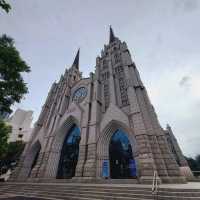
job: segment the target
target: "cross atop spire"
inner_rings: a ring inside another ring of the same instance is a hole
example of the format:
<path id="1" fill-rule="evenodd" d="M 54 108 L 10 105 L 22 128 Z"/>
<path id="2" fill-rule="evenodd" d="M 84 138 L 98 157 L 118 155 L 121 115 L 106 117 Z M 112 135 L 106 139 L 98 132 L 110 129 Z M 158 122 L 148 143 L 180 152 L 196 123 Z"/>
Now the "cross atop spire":
<path id="1" fill-rule="evenodd" d="M 79 68 L 79 57 L 80 47 L 77 52 L 76 56 L 72 65 L 73 66 L 77 68 L 78 70 Z"/>
<path id="2" fill-rule="evenodd" d="M 115 38 L 115 37 L 112 27 L 110 25 L 110 33 L 109 44 L 113 42 L 114 42 Z"/>

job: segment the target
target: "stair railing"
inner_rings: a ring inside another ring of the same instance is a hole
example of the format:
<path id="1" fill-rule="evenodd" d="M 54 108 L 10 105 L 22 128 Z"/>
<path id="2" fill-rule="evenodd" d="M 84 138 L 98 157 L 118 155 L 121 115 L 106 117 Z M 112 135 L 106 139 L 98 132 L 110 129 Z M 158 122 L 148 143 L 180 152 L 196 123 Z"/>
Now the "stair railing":
<path id="1" fill-rule="evenodd" d="M 157 171 L 154 171 L 154 173 L 152 183 L 152 195 L 153 195 L 155 200 L 158 200 L 158 176 Z"/>

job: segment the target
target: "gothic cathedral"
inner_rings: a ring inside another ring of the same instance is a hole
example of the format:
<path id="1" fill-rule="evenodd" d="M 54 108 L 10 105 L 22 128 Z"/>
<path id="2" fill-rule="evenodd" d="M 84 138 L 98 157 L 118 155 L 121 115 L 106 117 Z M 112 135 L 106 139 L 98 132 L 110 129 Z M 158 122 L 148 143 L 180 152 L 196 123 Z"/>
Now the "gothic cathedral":
<path id="1" fill-rule="evenodd" d="M 45 103 L 42 108 L 39 118 L 35 125 L 31 140 L 27 145 L 22 155 L 18 166 L 12 176 L 13 180 L 32 180 L 49 181 L 57 179 L 70 179 L 74 181 L 91 182 L 120 180 L 124 179 L 141 183 L 151 183 L 153 175 L 157 172 L 160 182 L 167 183 L 181 183 L 185 182 L 192 177 L 191 172 L 175 138 L 170 127 L 165 130 L 160 126 L 154 109 L 149 99 L 146 89 L 141 80 L 136 66 L 132 59 L 126 43 L 119 40 L 115 35 L 110 26 L 110 33 L 109 44 L 104 46 L 104 48 L 96 59 L 95 73 L 90 73 L 90 77 L 84 79 L 79 69 L 79 50 L 72 65 L 61 77 L 58 83 L 53 83 Z"/>

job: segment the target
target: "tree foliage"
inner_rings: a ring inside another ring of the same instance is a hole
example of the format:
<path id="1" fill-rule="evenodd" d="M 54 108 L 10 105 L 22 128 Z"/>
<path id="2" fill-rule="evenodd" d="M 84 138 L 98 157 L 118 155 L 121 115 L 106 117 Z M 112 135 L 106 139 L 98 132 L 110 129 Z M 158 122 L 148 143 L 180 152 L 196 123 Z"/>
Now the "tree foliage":
<path id="1" fill-rule="evenodd" d="M 11 162 L 15 162 L 19 160 L 20 158 L 21 153 L 22 153 L 25 146 L 25 143 L 22 141 L 17 141 L 15 142 L 10 142 L 8 145 L 7 151 L 4 157 L 5 160 Z"/>
<path id="2" fill-rule="evenodd" d="M 28 91 L 26 84 L 23 79 L 22 74 L 24 72 L 30 72 L 30 68 L 20 56 L 19 52 L 17 50 L 14 45 L 14 40 L 10 37 L 9 37 L 5 34 L 0 37 L 0 112 L 3 113 L 5 112 L 10 113 L 13 111 L 10 108 L 12 104 L 16 102 L 20 102 L 20 101 L 25 93 L 26 94 Z"/>
<path id="3" fill-rule="evenodd" d="M 18 141 L 14 142 L 10 142 L 7 146 L 6 150 L 3 155 L 0 159 L 0 167 L 1 171 L 3 170 L 4 174 L 8 169 L 12 168 L 11 169 L 16 166 L 24 149 L 25 145 L 26 144 L 22 141 Z"/>
<path id="4" fill-rule="evenodd" d="M 12 130 L 11 126 L 6 125 L 6 123 L 2 120 L 0 120 L 0 159 L 1 159 L 5 156 L 8 149 L 8 141 L 9 133 L 11 133 L 11 128 Z"/>
<path id="5" fill-rule="evenodd" d="M 198 174 L 199 176 L 200 168 L 200 155 L 198 155 L 194 158 L 189 157 L 185 157 L 187 161 L 189 166 L 193 172 L 195 174 L 193 175 Z M 197 172 L 199 173 L 196 173 Z"/>
<path id="6" fill-rule="evenodd" d="M 196 160 L 199 164 L 200 166 L 200 155 L 197 155 L 196 158 Z"/>
<path id="7" fill-rule="evenodd" d="M 9 4 L 4 0 L 0 0 L 0 7 L 8 13 L 11 8 L 10 4 Z"/>

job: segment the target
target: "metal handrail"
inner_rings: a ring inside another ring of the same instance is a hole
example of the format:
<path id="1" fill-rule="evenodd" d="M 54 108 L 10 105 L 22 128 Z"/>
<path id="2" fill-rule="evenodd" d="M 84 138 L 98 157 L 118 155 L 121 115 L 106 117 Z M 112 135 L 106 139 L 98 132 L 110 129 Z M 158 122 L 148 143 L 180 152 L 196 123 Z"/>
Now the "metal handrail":
<path id="1" fill-rule="evenodd" d="M 152 195 L 154 195 L 154 199 L 158 200 L 158 187 L 159 189 L 158 185 L 159 187 L 158 182 L 158 176 L 157 171 L 154 171 L 154 173 L 152 181 Z"/>

